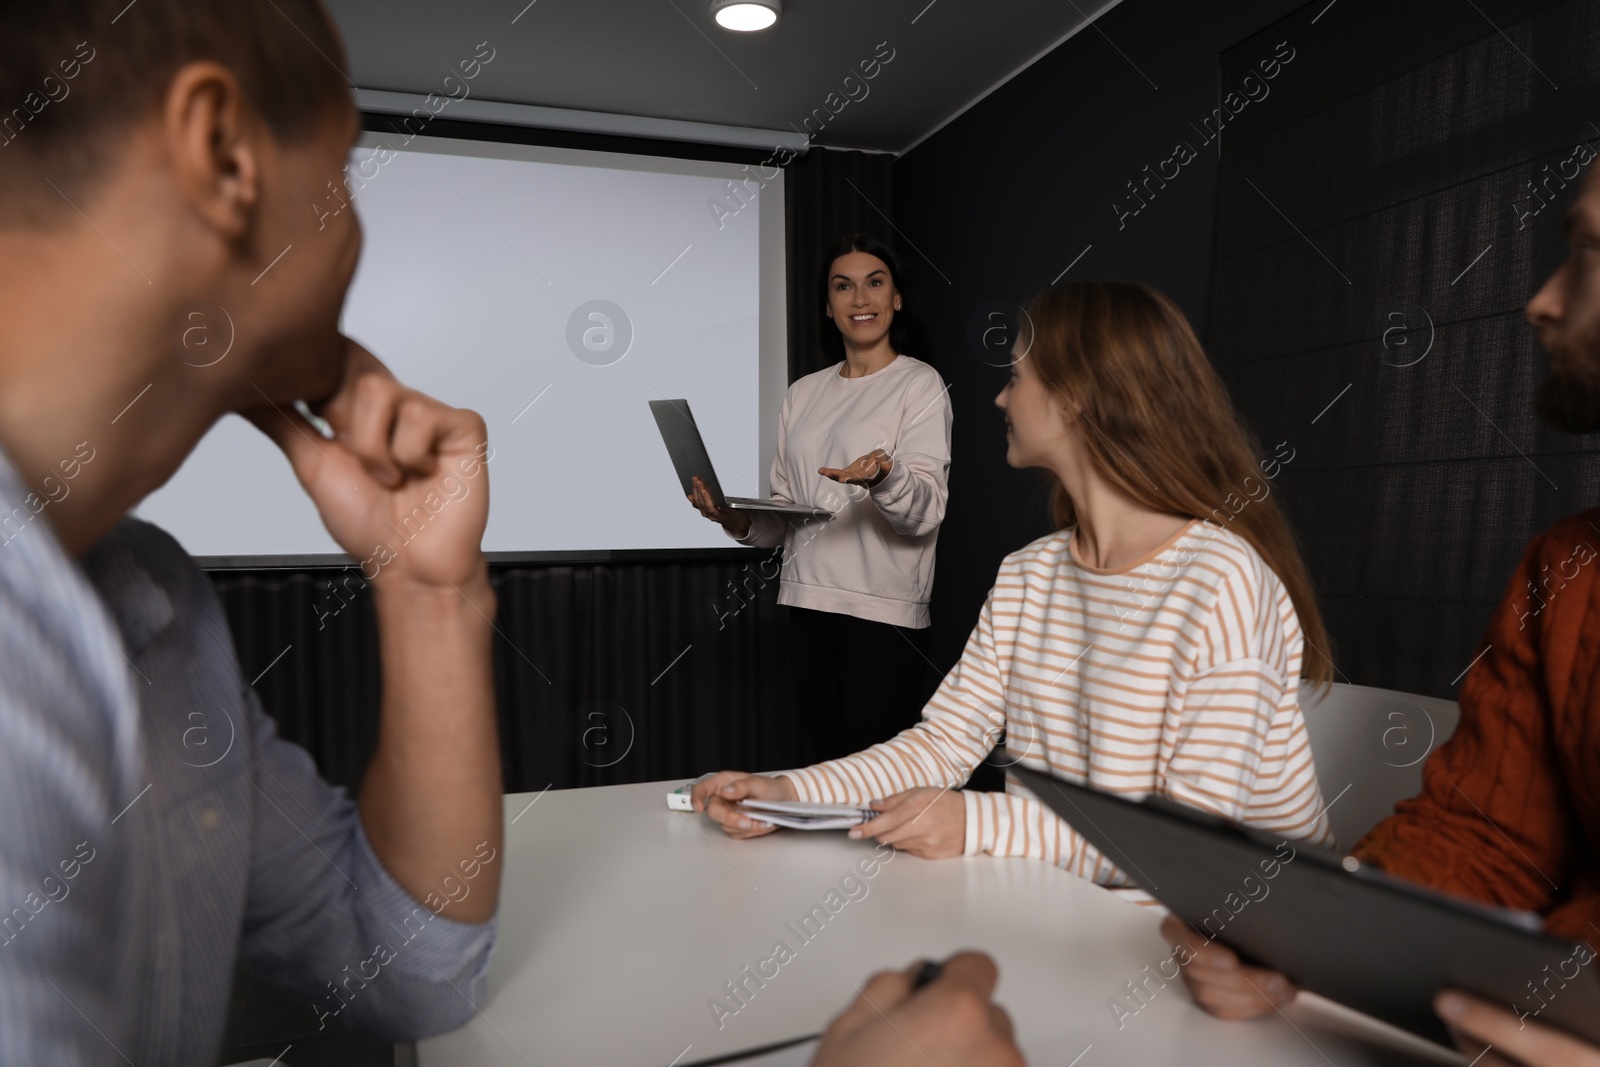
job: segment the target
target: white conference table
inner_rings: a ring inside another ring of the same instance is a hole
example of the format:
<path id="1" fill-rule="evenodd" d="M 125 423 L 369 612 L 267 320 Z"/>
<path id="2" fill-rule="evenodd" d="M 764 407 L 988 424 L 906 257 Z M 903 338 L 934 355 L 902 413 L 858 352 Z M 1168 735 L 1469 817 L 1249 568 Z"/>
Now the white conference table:
<path id="1" fill-rule="evenodd" d="M 974 947 L 994 956 L 1001 974 L 995 997 L 1012 1015 L 1019 1043 L 1032 1067 L 1183 1064 L 1219 1067 L 1465 1063 L 1460 1057 L 1325 1001 L 1303 995 L 1284 1013 L 1247 1023 L 1223 1023 L 1194 1008 L 1178 981 L 1156 989 L 1142 1009 L 1119 1019 L 1111 999 L 1136 1007 L 1125 987 L 1171 955 L 1154 908 L 1138 906 L 1043 862 L 978 856 L 929 862 L 900 853 L 865 880 L 855 865 L 877 847 L 837 832 L 780 832 L 747 842 L 728 839 L 704 816 L 667 810 L 664 795 L 681 781 L 506 796 L 507 829 L 498 937 L 486 1000 L 465 1028 L 417 1044 L 421 1067 L 669 1067 L 817 1032 L 855 996 L 869 973 Z M 734 1007 L 723 986 L 769 957 L 781 939 L 794 953 L 720 1028 L 708 1001 L 715 997 Z M 860 885 L 807 943 L 790 930 L 851 872 Z"/>

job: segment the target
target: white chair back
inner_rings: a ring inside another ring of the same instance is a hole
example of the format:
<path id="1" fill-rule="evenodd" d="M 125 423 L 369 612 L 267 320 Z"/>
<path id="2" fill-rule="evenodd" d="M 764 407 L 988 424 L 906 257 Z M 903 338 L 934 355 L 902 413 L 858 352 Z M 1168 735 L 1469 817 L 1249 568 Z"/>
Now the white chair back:
<path id="1" fill-rule="evenodd" d="M 1302 687 L 1302 706 L 1319 783 L 1332 827 L 1342 849 L 1349 850 L 1371 827 L 1391 813 L 1396 803 L 1420 793 L 1424 760 L 1450 737 L 1456 727 L 1460 711 L 1454 701 L 1397 691 L 1334 682 L 1324 693 Z"/>

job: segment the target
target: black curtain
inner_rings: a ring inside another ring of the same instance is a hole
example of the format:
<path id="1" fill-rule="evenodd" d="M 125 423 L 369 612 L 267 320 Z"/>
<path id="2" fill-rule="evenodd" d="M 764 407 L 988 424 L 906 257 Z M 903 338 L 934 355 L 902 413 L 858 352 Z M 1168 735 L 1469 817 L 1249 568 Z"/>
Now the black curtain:
<path id="1" fill-rule="evenodd" d="M 789 381 L 838 362 L 822 348 L 822 329 L 836 329 L 822 316 L 821 272 L 827 267 L 822 260 L 839 237 L 858 232 L 870 233 L 896 248 L 893 218 L 892 156 L 855 151 L 814 148 L 785 167 L 786 201 L 786 240 L 789 271 L 788 298 Z"/>
<path id="2" fill-rule="evenodd" d="M 1295 454 L 1276 482 L 1308 557 L 1344 680 L 1451 697 L 1527 540 L 1559 517 L 1594 504 L 1600 470 L 1594 437 L 1563 436 L 1536 418 L 1532 396 L 1549 363 L 1522 317 L 1523 304 L 1566 253 L 1560 218 L 1576 192 L 1576 164 L 1600 148 L 1600 128 L 1593 125 L 1600 84 L 1600 7 L 1591 3 L 1417 0 L 1401 5 L 1375 0 L 1316 1 L 1222 55 L 1221 90 L 1253 90 L 1244 81 L 1285 43 L 1295 56 L 1276 76 L 1268 99 L 1246 105 L 1225 125 L 1208 348 L 1269 455 L 1281 441 Z"/>
<path id="3" fill-rule="evenodd" d="M 774 563 L 760 568 L 752 561 L 494 568 L 492 578 L 499 602 L 494 658 L 506 787 L 510 792 L 686 777 L 720 767 L 774 769 L 807 761 L 809 747 L 789 697 L 785 613 L 775 605 Z M 238 644 L 244 670 L 284 734 L 312 751 L 325 778 L 355 790 L 375 744 L 379 718 L 380 680 L 371 590 L 334 573 L 222 573 L 214 576 Z"/>

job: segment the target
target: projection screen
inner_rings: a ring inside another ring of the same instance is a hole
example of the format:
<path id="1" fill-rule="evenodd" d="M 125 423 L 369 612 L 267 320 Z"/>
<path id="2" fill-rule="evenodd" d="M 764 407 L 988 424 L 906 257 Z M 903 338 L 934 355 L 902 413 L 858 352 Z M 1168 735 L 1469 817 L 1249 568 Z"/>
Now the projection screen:
<path id="1" fill-rule="evenodd" d="M 513 556 L 736 546 L 684 500 L 647 405 L 649 399 L 688 398 L 726 493 L 764 496 L 786 376 L 783 175 L 759 188 L 745 169 L 732 164 L 418 136 L 399 151 L 379 150 L 384 136 L 368 133 L 351 156 L 349 194 L 334 185 L 312 212 L 359 211 L 366 241 L 344 308 L 341 328 L 384 360 L 402 380 L 451 404 L 476 409 L 489 425 L 492 503 L 484 550 Z M 243 419 L 229 415 L 210 432 L 172 480 L 141 503 L 136 514 L 171 531 L 191 553 L 218 564 L 335 562 L 340 552 L 275 446 Z M 294 270 L 292 245 L 272 270 Z M 211 351 L 228 338 L 219 320 Z"/>

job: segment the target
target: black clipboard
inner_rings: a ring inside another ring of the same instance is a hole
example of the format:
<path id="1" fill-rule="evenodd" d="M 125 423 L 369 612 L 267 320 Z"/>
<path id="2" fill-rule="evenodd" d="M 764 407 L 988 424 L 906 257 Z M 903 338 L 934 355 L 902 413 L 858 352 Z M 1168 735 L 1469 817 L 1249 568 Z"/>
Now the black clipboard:
<path id="1" fill-rule="evenodd" d="M 1296 985 L 1443 1045 L 1455 1047 L 1431 1003 L 1438 990 L 1453 986 L 1600 1045 L 1600 963 L 1590 942 L 1567 942 L 1540 932 L 1537 916 L 1477 905 L 1404 882 L 1340 854 L 1246 828 L 1158 796 L 1137 802 L 1072 783 L 1011 761 L 997 759 L 1019 781 L 1140 886 L 1205 936 L 1224 942 L 1252 960 L 1287 975 Z"/>

